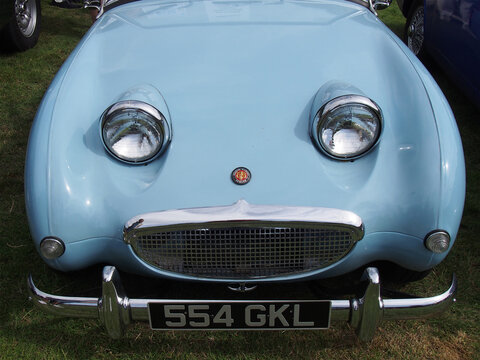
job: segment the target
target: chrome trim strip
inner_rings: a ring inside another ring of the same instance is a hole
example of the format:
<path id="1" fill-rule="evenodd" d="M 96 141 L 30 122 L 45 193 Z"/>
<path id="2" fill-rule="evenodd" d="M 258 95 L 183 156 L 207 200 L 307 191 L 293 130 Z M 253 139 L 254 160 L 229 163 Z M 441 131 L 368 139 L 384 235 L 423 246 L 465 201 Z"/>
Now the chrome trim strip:
<path id="1" fill-rule="evenodd" d="M 43 292 L 36 287 L 30 274 L 28 281 L 28 290 L 34 305 L 43 311 L 56 315 L 85 318 L 98 318 L 105 326 L 111 338 L 118 338 L 122 336 L 127 325 L 133 322 L 149 322 L 148 302 L 165 303 L 193 303 L 232 302 L 232 300 L 183 300 L 161 299 L 129 299 L 125 293 L 117 270 L 112 266 L 106 266 L 103 271 L 102 298 L 96 298 L 56 296 Z M 414 319 L 430 317 L 446 310 L 454 302 L 457 285 L 456 277 L 453 275 L 451 286 L 445 293 L 436 296 L 425 298 L 401 299 L 383 299 L 380 294 L 380 278 L 377 268 L 367 268 L 364 275 L 368 284 L 364 295 L 361 299 L 343 300 L 331 300 L 331 322 L 348 321 L 356 328 L 360 340 L 367 341 L 372 340 L 376 328 L 382 320 Z M 268 302 L 268 300 L 258 300 L 258 302 Z M 302 300 L 293 300 L 299 302 Z"/>
<path id="2" fill-rule="evenodd" d="M 249 221 L 278 222 L 279 226 L 283 224 L 287 225 L 295 222 L 310 223 L 317 223 L 337 225 L 347 225 L 356 228 L 359 241 L 363 236 L 363 224 L 361 218 L 357 215 L 349 211 L 329 208 L 313 207 L 280 206 L 270 205 L 253 205 L 242 199 L 232 205 L 226 206 L 193 208 L 176 210 L 170 210 L 148 213 L 136 216 L 129 220 L 124 227 L 124 237 L 127 244 L 134 231 L 141 231 L 142 229 L 162 226 L 208 223 L 220 223 Z"/>

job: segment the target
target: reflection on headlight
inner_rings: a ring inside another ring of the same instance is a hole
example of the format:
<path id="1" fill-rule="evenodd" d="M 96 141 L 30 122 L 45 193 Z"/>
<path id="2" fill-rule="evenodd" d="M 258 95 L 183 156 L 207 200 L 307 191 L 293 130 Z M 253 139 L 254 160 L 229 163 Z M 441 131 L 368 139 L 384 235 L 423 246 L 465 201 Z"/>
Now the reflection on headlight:
<path id="1" fill-rule="evenodd" d="M 361 156 L 370 150 L 376 143 L 380 134 L 382 123 L 381 112 L 377 105 L 369 99 L 362 96 L 354 95 L 349 95 L 336 98 L 328 102 L 318 111 L 314 120 L 314 127 L 313 131 L 316 136 L 315 140 L 319 148 L 329 156 L 340 159 L 352 159 Z"/>
<path id="2" fill-rule="evenodd" d="M 144 163 L 152 160 L 162 152 L 166 144 L 168 125 L 163 116 L 157 109 L 150 105 L 139 101 L 122 101 L 113 105 L 107 109 L 102 117 L 102 122 L 101 131 L 104 144 L 109 153 L 121 161 L 132 163 Z"/>

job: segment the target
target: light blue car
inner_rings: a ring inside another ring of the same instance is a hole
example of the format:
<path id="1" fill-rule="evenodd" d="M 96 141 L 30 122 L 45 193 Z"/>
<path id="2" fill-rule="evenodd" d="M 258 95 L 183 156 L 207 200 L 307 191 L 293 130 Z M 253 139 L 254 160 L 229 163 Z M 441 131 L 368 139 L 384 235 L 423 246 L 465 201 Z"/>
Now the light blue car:
<path id="1" fill-rule="evenodd" d="M 454 116 L 439 87 L 412 52 L 376 17 L 376 10 L 388 6 L 388 2 L 354 0 L 221 1 L 142 0 L 120 2 L 98 3 L 99 17 L 55 77 L 40 106 L 31 131 L 25 173 L 27 210 L 32 237 L 41 256 L 49 266 L 62 271 L 72 271 L 103 263 L 103 295 L 99 298 L 57 296 L 40 291 L 29 277 L 32 300 L 42 309 L 59 315 L 100 318 L 113 338 L 122 336 L 125 325 L 135 321 L 148 321 L 153 329 L 326 329 L 332 321 L 349 321 L 363 340 L 371 339 L 379 321 L 431 316 L 447 308 L 454 298 L 456 279 L 445 293 L 432 298 L 386 299 L 380 295 L 380 278 L 406 282 L 420 278 L 445 258 L 457 237 L 465 196 L 465 168 L 462 146 Z M 240 292 L 235 300 L 130 299 L 123 290 L 118 270 L 142 276 L 208 283 L 222 283 Z M 270 299 L 246 300 L 241 293 L 262 284 L 312 280 L 320 282 L 333 279 L 348 286 L 348 279 L 363 272 L 366 295 L 348 300 L 279 299 L 274 293 Z"/>

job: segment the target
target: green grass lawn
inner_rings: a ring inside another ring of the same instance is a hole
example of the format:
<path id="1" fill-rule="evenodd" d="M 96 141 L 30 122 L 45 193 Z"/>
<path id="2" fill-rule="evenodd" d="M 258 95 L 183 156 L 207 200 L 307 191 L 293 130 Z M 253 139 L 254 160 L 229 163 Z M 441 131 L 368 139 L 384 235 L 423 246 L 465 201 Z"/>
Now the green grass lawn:
<path id="1" fill-rule="evenodd" d="M 404 291 L 431 296 L 447 289 L 454 271 L 459 279 L 458 301 L 445 316 L 429 320 L 387 323 L 381 325 L 374 340 L 368 344 L 357 342 L 353 329 L 346 324 L 335 324 L 329 331 L 267 332 L 151 332 L 146 324 L 131 326 L 123 340 L 110 340 L 97 321 L 56 318 L 36 311 L 27 299 L 26 278 L 28 273 L 34 273 L 37 284 L 49 291 L 61 294 L 66 290 L 88 289 L 89 284 L 99 285 L 99 274 L 94 270 L 87 271 L 87 280 L 76 274 L 65 275 L 51 270 L 42 262 L 31 242 L 24 205 L 23 176 L 24 160 L 30 126 L 42 96 L 57 70 L 90 25 L 88 13 L 82 10 L 72 11 L 52 8 L 47 0 L 43 0 L 43 29 L 38 46 L 28 52 L 16 54 L 0 54 L 0 219 L 0 359 L 279 359 L 287 358 L 298 359 L 469 359 L 480 358 L 480 245 L 475 234 L 480 233 L 480 227 L 477 219 L 480 209 L 480 113 L 434 65 L 431 70 L 450 102 L 457 119 L 463 141 L 467 165 L 467 197 L 463 220 L 456 245 L 447 259 L 422 281 L 409 285 Z M 380 13 L 382 20 L 398 35 L 402 35 L 404 20 L 395 3 L 391 8 Z"/>

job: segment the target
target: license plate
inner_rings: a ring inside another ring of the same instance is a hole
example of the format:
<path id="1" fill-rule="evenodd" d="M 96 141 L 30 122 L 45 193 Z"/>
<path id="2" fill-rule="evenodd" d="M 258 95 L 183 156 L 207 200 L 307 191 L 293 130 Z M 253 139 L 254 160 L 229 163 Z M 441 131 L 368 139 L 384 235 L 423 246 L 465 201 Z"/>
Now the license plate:
<path id="1" fill-rule="evenodd" d="M 150 302 L 148 305 L 151 328 L 155 330 L 164 330 L 181 329 L 187 330 L 216 329 L 225 330 L 282 329 L 325 329 L 329 327 L 331 302 L 322 300 L 314 301 L 218 301 L 192 301 L 181 302 Z"/>

